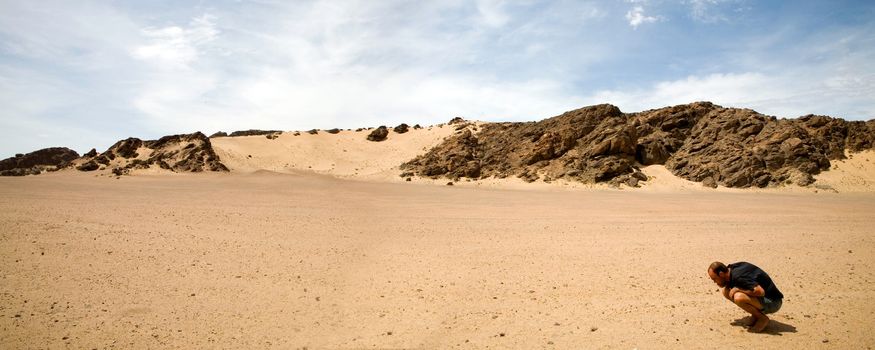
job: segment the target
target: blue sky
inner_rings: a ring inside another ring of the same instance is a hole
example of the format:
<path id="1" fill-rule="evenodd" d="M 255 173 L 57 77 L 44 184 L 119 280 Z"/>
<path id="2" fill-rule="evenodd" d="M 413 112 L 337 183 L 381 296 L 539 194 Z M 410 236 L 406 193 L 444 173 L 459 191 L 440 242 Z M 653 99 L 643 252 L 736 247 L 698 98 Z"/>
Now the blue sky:
<path id="1" fill-rule="evenodd" d="M 102 150 L 123 137 L 155 138 L 176 133 L 230 131 L 252 128 L 298 130 L 444 122 L 456 116 L 491 121 L 538 120 L 591 104 L 612 103 L 629 112 L 706 99 L 725 106 L 750 108 L 782 118 L 814 113 L 861 121 L 875 117 L 875 6 L 872 1 L 630 0 L 606 1 L 270 1 L 0 1 L 0 158 L 52 146 L 69 146 L 82 153 L 93 147 Z"/>

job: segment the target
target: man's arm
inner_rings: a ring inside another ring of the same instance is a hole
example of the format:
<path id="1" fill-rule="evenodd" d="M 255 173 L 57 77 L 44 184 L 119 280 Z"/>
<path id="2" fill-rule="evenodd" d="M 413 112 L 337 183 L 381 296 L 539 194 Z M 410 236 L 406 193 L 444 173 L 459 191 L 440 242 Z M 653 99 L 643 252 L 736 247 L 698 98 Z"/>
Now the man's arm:
<path id="1" fill-rule="evenodd" d="M 733 300 L 735 293 L 742 293 L 752 297 L 760 297 L 764 296 L 765 292 L 761 286 L 757 284 L 751 290 L 747 290 L 738 288 L 733 288 L 729 292 L 729 300 Z"/>

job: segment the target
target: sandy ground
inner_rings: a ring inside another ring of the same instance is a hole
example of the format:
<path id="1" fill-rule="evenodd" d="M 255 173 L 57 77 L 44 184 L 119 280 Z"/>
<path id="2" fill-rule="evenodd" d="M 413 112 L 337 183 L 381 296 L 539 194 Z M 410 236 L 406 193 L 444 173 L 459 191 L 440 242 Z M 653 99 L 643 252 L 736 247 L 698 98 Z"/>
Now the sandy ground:
<path id="1" fill-rule="evenodd" d="M 500 189 L 341 180 L 313 174 L 281 174 L 259 171 L 251 173 L 123 177 L 119 179 L 66 172 L 19 178 L 0 178 L 0 349 L 39 348 L 473 348 L 758 348 L 812 348 L 863 349 L 875 346 L 871 325 L 875 314 L 875 274 L 869 265 L 875 257 L 875 193 L 808 193 L 696 191 Z M 748 333 L 736 322 L 746 314 L 722 298 L 704 271 L 711 260 L 754 262 L 769 272 L 787 298 L 765 334 Z"/>
<path id="2" fill-rule="evenodd" d="M 815 189 L 825 189 L 843 193 L 852 192 L 875 192 L 875 150 L 854 153 L 846 152 L 846 159 L 843 160 L 831 161 L 831 169 L 816 176 Z"/>

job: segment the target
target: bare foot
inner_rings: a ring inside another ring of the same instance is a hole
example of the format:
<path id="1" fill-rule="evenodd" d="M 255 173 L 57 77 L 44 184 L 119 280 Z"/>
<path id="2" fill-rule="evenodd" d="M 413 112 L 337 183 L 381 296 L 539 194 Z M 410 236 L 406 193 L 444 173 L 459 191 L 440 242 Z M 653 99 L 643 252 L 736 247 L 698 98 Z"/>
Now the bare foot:
<path id="1" fill-rule="evenodd" d="M 760 318 L 756 319 L 756 321 L 750 329 L 751 333 L 752 332 L 758 333 L 764 330 L 768 324 L 770 320 L 767 316 L 764 315 Z"/>

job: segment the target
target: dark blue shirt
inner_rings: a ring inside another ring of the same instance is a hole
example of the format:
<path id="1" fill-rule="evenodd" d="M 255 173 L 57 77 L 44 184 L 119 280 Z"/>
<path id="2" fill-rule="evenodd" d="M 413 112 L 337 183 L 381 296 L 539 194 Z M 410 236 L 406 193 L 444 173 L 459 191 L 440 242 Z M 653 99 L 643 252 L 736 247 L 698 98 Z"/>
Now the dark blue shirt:
<path id="1" fill-rule="evenodd" d="M 750 290 L 754 289 L 756 285 L 760 285 L 765 292 L 765 297 L 774 300 L 783 299 L 783 295 L 775 285 L 767 273 L 755 265 L 745 262 L 738 262 L 727 266 L 730 268 L 730 279 L 727 285 L 730 288 L 737 288 L 745 290 Z"/>

